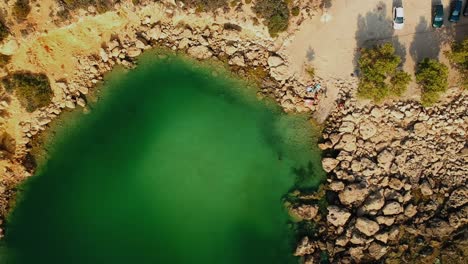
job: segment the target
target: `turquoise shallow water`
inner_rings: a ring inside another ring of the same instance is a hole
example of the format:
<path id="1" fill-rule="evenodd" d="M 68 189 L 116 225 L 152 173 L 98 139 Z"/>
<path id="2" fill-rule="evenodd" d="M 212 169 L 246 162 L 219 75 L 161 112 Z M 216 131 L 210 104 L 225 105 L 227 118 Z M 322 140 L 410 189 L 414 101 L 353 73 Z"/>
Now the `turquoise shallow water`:
<path id="1" fill-rule="evenodd" d="M 151 55 L 142 59 L 139 66 L 124 77 L 112 78 L 107 85 L 104 99 L 97 103 L 90 114 L 77 118 L 75 123 L 62 129 L 55 140 L 50 157 L 24 186 L 22 196 L 8 223 L 6 241 L 11 263 L 192 263 L 196 264 L 223 263 L 297 263 L 292 256 L 292 235 L 287 225 L 288 219 L 282 204 L 282 196 L 295 185 L 304 188 L 317 186 L 321 176 L 319 153 L 313 149 L 312 127 L 304 117 L 283 115 L 276 106 L 256 100 L 254 91 L 227 77 L 213 77 L 210 68 L 194 66 L 189 62 L 176 58 L 155 61 Z M 299 173 L 305 168 L 308 173 Z"/>

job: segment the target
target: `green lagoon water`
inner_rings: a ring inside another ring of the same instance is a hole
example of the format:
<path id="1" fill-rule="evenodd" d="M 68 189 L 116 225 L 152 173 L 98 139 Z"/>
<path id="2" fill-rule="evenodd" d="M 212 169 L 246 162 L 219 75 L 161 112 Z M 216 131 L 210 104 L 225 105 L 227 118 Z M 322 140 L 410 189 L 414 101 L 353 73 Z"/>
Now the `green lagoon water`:
<path id="1" fill-rule="evenodd" d="M 292 256 L 293 235 L 288 228 L 288 218 L 281 198 L 296 185 L 303 188 L 315 188 L 321 177 L 319 153 L 313 147 L 312 127 L 304 117 L 284 115 L 275 105 L 256 100 L 255 91 L 228 77 L 221 71 L 213 78 L 212 68 L 194 66 L 192 62 L 173 57 L 165 60 L 155 60 L 151 54 L 141 60 L 139 66 L 122 77 L 113 77 L 107 82 L 103 99 L 93 106 L 90 114 L 75 118 L 74 124 L 62 129 L 54 140 L 50 157 L 24 186 L 22 196 L 8 223 L 6 243 L 10 258 L 4 263 L 26 264 L 35 263 L 101 263 L 147 263 L 200 264 L 297 263 Z"/>

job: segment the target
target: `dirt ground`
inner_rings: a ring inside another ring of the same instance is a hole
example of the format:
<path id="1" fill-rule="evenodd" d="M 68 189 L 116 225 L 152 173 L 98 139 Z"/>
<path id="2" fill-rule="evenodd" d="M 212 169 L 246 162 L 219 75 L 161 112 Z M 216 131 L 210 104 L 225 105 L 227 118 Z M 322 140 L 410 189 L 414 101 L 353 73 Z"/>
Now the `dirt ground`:
<path id="1" fill-rule="evenodd" d="M 448 22 L 450 0 L 442 0 L 445 10 L 444 28 L 438 29 L 432 29 L 432 4 L 426 0 L 403 0 L 403 5 L 405 13 L 405 24 L 403 30 L 394 30 L 392 26 L 392 19 L 393 7 L 401 4 L 402 0 L 386 0 L 381 1 L 369 0 L 341 0 L 332 2 L 332 6 L 323 12 L 321 16 L 316 16 L 304 22 L 292 41 L 285 43 L 280 52 L 286 55 L 291 64 L 291 70 L 296 73 L 302 73 L 309 64 L 314 67 L 318 76 L 326 80 L 340 79 L 347 80 L 355 79 L 351 74 L 357 74 L 357 59 L 356 52 L 359 47 L 366 47 L 384 41 L 391 41 L 395 46 L 398 54 L 403 58 L 403 69 L 413 75 L 413 80 L 416 63 L 426 57 L 437 58 L 448 65 L 448 62 L 443 53 L 449 47 L 449 43 L 454 39 L 460 39 L 468 35 L 468 18 L 463 16 L 457 25 Z M 411 99 L 419 98 L 419 90 L 414 82 L 412 82 L 404 98 Z M 331 97 L 335 94 L 333 85 L 328 83 L 328 90 Z M 452 86 L 455 82 L 456 74 L 450 77 Z M 325 117 L 327 113 L 319 113 L 319 119 Z M 433 4 L 439 1 L 432 0 Z"/>

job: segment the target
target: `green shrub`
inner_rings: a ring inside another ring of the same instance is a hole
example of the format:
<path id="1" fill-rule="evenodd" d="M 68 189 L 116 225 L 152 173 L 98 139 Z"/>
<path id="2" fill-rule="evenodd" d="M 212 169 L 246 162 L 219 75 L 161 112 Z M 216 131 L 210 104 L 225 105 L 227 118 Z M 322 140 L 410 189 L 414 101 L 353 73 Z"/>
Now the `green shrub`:
<path id="1" fill-rule="evenodd" d="M 368 49 L 362 49 L 361 56 L 358 61 L 361 72 L 361 76 L 358 89 L 359 96 L 370 99 L 378 102 L 390 96 L 399 96 L 404 93 L 411 79 L 409 74 L 401 70 L 397 70 L 397 68 L 401 62 L 401 58 L 395 54 L 395 49 L 391 43 L 387 43 Z"/>
<path id="2" fill-rule="evenodd" d="M 418 64 L 418 69 L 416 75 L 416 79 L 417 83 L 421 86 L 422 90 L 422 96 L 421 100 L 423 105 L 428 106 L 433 104 L 438 101 L 441 92 L 443 92 L 447 89 L 448 83 L 448 67 L 434 59 L 426 58 Z"/>
<path id="3" fill-rule="evenodd" d="M 3 78 L 1 81 L 7 92 L 14 92 L 14 93 L 23 107 L 29 112 L 32 112 L 37 109 L 41 107 L 47 106 L 51 101 L 53 94 L 48 78 L 45 74 L 39 74 L 28 72 L 15 72 Z"/>
<path id="4" fill-rule="evenodd" d="M 29 14 L 31 10 L 31 6 L 30 5 L 29 0 L 17 0 L 13 6 L 13 15 L 19 20 L 24 20 Z"/>
<path id="5" fill-rule="evenodd" d="M 9 31 L 6 25 L 0 20 L 0 42 L 1 42 L 9 35 Z"/>
<path id="6" fill-rule="evenodd" d="M 277 36 L 280 32 L 284 31 L 288 28 L 289 18 L 289 9 L 287 3 L 283 0 L 258 0 L 255 4 L 253 8 L 254 12 L 260 17 L 264 18 L 270 34 L 273 37 Z"/>
<path id="7" fill-rule="evenodd" d="M 198 12 L 207 11 L 213 11 L 219 8 L 225 7 L 228 3 L 226 0 L 182 0 L 183 3 L 189 7 L 194 7 L 196 8 Z"/>
<path id="8" fill-rule="evenodd" d="M 452 46 L 452 51 L 447 54 L 450 61 L 455 64 L 459 67 L 465 70 L 468 70 L 468 36 L 464 41 L 460 42 L 455 42 Z"/>
<path id="9" fill-rule="evenodd" d="M 401 70 L 397 70 L 390 80 L 391 85 L 390 88 L 390 93 L 395 95 L 400 96 L 405 92 L 408 85 L 411 80 L 411 76 L 407 73 Z"/>
<path id="10" fill-rule="evenodd" d="M 5 66 L 10 62 L 11 58 L 11 56 L 2 54 L 0 52 L 0 67 L 4 67 Z"/>
<path id="11" fill-rule="evenodd" d="M 306 69 L 306 71 L 312 79 L 315 77 L 315 68 L 311 66 L 308 66 Z"/>
<path id="12" fill-rule="evenodd" d="M 455 42 L 452 46 L 452 50 L 447 52 L 446 54 L 449 59 L 451 63 L 455 64 L 462 74 L 462 84 L 465 89 L 468 88 L 468 79 L 465 77 L 468 76 L 468 36 L 464 41 L 460 42 Z"/>
<path id="13" fill-rule="evenodd" d="M 68 10 L 72 10 L 80 8 L 86 9 L 89 6 L 94 6 L 99 13 L 102 13 L 107 11 L 111 9 L 113 4 L 116 1 L 110 0 L 56 0 L 63 4 L 66 9 Z"/>
<path id="14" fill-rule="evenodd" d="M 300 10 L 298 6 L 294 7 L 293 7 L 291 11 L 291 14 L 294 16 L 298 16 L 300 14 Z"/>

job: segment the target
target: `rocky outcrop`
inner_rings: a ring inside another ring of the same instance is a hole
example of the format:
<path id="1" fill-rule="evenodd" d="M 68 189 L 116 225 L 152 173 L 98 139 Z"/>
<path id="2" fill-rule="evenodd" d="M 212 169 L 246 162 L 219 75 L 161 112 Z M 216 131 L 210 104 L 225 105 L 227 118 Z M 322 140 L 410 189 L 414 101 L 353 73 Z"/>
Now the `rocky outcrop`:
<path id="1" fill-rule="evenodd" d="M 452 243 L 451 239 L 466 235 L 468 219 L 468 190 L 467 186 L 468 166 L 466 140 L 468 128 L 468 97 L 466 92 L 459 93 L 446 104 L 429 108 L 425 108 L 415 102 L 398 102 L 379 106 L 359 104 L 347 93 L 343 92 L 338 102 L 341 106 L 330 116 L 323 133 L 323 140 L 319 146 L 326 152 L 321 164 L 328 175 L 326 187 L 327 192 L 328 212 L 325 218 L 316 219 L 317 231 L 312 235 L 317 238 L 314 252 L 303 259 L 313 259 L 318 262 L 320 252 L 324 252 L 329 256 L 332 263 L 375 262 L 394 257 L 398 263 L 409 262 L 416 252 L 420 254 L 440 253 L 443 247 Z"/>

